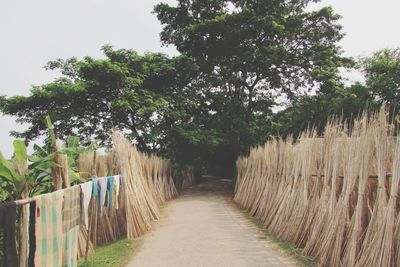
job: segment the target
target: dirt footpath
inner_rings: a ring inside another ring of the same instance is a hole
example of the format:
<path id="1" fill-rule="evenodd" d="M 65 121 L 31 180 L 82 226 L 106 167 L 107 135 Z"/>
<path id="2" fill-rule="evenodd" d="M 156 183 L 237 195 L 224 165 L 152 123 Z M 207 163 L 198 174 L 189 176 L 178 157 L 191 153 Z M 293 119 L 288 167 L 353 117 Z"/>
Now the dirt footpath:
<path id="1" fill-rule="evenodd" d="M 244 217 L 231 201 L 230 186 L 230 181 L 212 179 L 188 189 L 177 199 L 168 204 L 160 221 L 156 223 L 154 229 L 144 237 L 144 243 L 137 251 L 127 267 L 151 267 L 155 266 L 172 267 L 195 267 L 200 266 L 215 267 L 278 266 L 297 266 L 295 262 L 282 252 L 278 250 L 276 246 L 266 239 L 255 226 Z"/>

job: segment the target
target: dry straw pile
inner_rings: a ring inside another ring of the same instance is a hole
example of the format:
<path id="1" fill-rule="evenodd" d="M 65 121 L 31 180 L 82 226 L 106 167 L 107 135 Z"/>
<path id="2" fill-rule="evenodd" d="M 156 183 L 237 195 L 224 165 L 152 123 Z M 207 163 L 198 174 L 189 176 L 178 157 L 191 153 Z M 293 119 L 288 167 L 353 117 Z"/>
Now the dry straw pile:
<path id="1" fill-rule="evenodd" d="M 125 194 L 125 203 L 127 226 L 127 234 L 128 238 L 135 238 L 141 235 L 150 229 L 152 221 L 158 218 L 159 214 L 159 206 L 177 195 L 177 191 L 174 184 L 171 174 L 170 165 L 169 161 L 140 153 L 131 143 L 116 132 L 113 136 L 113 140 L 116 163 L 124 178 Z"/>
<path id="2" fill-rule="evenodd" d="M 301 135 L 298 140 L 273 140 L 260 147 L 254 148 L 248 157 L 238 159 L 237 164 L 238 177 L 235 192 L 235 201 L 248 210 L 263 222 L 267 228 L 281 238 L 291 242 L 303 249 L 305 253 L 314 257 L 320 266 L 400 266 L 400 223 L 398 195 L 400 179 L 400 142 L 394 135 L 393 126 L 389 124 L 386 111 L 382 110 L 378 115 L 360 117 L 351 128 L 333 119 L 326 127 L 323 138 L 319 138 L 314 130 L 308 130 Z"/>
<path id="3" fill-rule="evenodd" d="M 118 211 L 115 207 L 111 210 L 105 208 L 104 212 L 101 216 L 98 211 L 98 198 L 92 199 L 90 206 L 89 215 L 91 224 L 89 229 L 90 235 L 90 242 L 87 242 L 88 232 L 82 227 L 79 238 L 79 253 L 81 257 L 92 251 L 93 247 L 111 242 L 119 239 L 125 235 L 129 238 L 137 238 L 150 229 L 152 220 L 153 221 L 159 217 L 159 207 L 169 200 L 173 198 L 178 194 L 173 181 L 169 161 L 152 155 L 147 155 L 140 152 L 126 139 L 117 132 L 113 134 L 113 150 L 106 153 L 89 152 L 81 154 L 78 160 L 79 172 L 81 176 L 86 179 L 94 177 L 101 177 L 119 174 L 123 175 L 123 183 L 120 192 Z"/>

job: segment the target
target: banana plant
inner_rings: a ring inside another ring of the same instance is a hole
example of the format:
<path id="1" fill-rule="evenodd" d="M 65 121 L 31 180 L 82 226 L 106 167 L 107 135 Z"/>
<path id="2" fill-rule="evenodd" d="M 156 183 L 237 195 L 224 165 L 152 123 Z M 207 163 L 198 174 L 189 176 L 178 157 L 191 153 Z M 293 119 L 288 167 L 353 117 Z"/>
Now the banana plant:
<path id="1" fill-rule="evenodd" d="M 68 159 L 69 175 L 69 180 L 70 180 L 72 184 L 84 182 L 84 181 L 85 180 L 80 177 L 77 163 L 78 156 L 83 153 L 88 151 L 92 151 L 96 149 L 96 145 L 93 143 L 88 147 L 83 147 L 79 145 L 80 141 L 80 138 L 76 136 L 69 136 L 67 139 L 67 143 L 65 148 L 63 148 L 60 152 L 63 154 L 67 155 Z"/>
<path id="2" fill-rule="evenodd" d="M 94 142 L 88 147 L 84 147 L 80 146 L 80 138 L 76 136 L 68 136 L 65 147 L 60 149 L 55 152 L 59 154 L 66 155 L 68 159 L 68 164 L 69 172 L 68 170 L 69 178 L 68 176 L 69 181 L 73 184 L 84 182 L 84 181 L 79 175 L 77 163 L 77 160 L 80 154 L 89 151 L 94 151 L 97 147 Z M 41 150 L 39 146 L 36 149 L 42 157 L 49 154 L 54 153 L 54 149 L 57 141 L 56 136 L 52 122 L 49 115 L 45 117 L 45 122 L 48 129 L 48 137 L 45 145 Z"/>
<path id="3" fill-rule="evenodd" d="M 16 139 L 13 143 L 14 153 L 11 160 L 6 160 L 0 151 L 0 201 L 21 199 L 31 196 L 54 191 L 54 183 L 51 170 L 60 166 L 55 161 L 56 155 L 60 154 L 68 156 L 69 180 L 73 184 L 83 182 L 78 173 L 78 167 L 76 163 L 79 154 L 87 151 L 96 149 L 96 145 L 93 144 L 88 147 L 83 147 L 79 145 L 80 141 L 80 137 L 72 136 L 68 137 L 65 147 L 57 151 L 54 151 L 56 140 L 54 129 L 49 116 L 47 116 L 45 122 L 48 128 L 48 136 L 43 147 L 36 145 L 33 146 L 34 153 L 28 157 L 25 142 Z"/>
<path id="4" fill-rule="evenodd" d="M 28 156 L 26 146 L 24 142 L 20 140 L 16 140 L 13 142 L 14 152 L 13 156 L 10 160 L 6 160 L 0 151 L 0 174 L 1 186 L 4 190 L 6 192 L 3 197 L 3 200 L 14 200 L 24 198 L 48 190 L 38 190 L 47 182 L 46 178 L 48 170 L 57 166 L 59 166 L 52 160 L 54 155 L 47 155 L 46 157 Z"/>
<path id="5" fill-rule="evenodd" d="M 77 174 L 77 166 L 76 161 L 79 155 L 89 149 L 95 149 L 94 145 L 87 148 L 79 146 L 80 140 L 78 137 L 68 137 L 67 146 L 57 151 L 54 150 L 56 139 L 53 127 L 50 120 L 50 117 L 46 117 L 46 123 L 49 129 L 46 144 L 42 147 L 33 145 L 34 153 L 28 157 L 26 145 L 22 140 L 14 140 L 13 145 L 14 150 L 13 157 L 9 160 L 5 159 L 0 151 L 0 202 L 21 199 L 36 195 L 54 191 L 55 190 L 54 181 L 51 170 L 60 167 L 55 160 L 58 154 L 66 155 L 68 159 L 69 179 L 72 183 L 77 183 L 81 182 L 81 178 Z M 27 239 L 28 233 L 25 231 L 29 212 L 28 207 L 24 206 L 21 211 L 19 235 L 21 259 L 27 254 Z M 0 258 L 5 255 L 0 254 Z M 0 235 L 0 243 L 2 242 Z"/>

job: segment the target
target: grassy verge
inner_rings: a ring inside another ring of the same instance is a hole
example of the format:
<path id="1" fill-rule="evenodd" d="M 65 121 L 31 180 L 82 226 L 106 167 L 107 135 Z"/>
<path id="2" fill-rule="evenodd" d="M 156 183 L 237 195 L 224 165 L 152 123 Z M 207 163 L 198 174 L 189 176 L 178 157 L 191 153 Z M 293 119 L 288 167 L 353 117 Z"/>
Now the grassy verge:
<path id="1" fill-rule="evenodd" d="M 122 267 L 126 265 L 129 259 L 133 254 L 136 248 L 140 245 L 141 241 L 140 239 L 134 240 L 123 239 L 113 243 L 103 246 L 96 248 L 95 252 L 92 256 L 88 257 L 88 261 L 86 263 L 83 259 L 78 262 L 78 267 Z"/>
<path id="2" fill-rule="evenodd" d="M 269 229 L 266 229 L 262 222 L 258 219 L 250 215 L 248 211 L 244 209 L 240 209 L 244 216 L 256 225 L 269 239 L 270 240 L 276 244 L 289 255 L 300 264 L 303 266 L 312 267 L 316 266 L 316 262 L 315 262 L 314 258 L 311 257 L 304 254 L 301 249 L 297 248 L 292 244 L 286 241 L 279 238 L 268 230 Z"/>

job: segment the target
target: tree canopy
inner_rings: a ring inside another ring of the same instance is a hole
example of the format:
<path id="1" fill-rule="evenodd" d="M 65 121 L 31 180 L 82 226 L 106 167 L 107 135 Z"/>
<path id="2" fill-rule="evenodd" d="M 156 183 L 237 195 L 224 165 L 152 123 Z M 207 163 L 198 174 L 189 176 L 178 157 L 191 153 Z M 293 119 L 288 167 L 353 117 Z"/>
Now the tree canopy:
<path id="1" fill-rule="evenodd" d="M 308 4 L 313 1 L 267 1 L 179 0 L 176 7 L 165 4 L 158 4 L 153 11 L 164 26 L 160 36 L 162 42 L 167 45 L 174 45 L 181 54 L 193 58 L 199 66 L 199 75 L 208 82 L 203 90 L 209 94 L 209 109 L 213 116 L 209 124 L 218 123 L 218 128 L 224 136 L 225 145 L 220 151 L 224 157 L 231 160 L 241 153 L 245 152 L 252 146 L 264 141 L 272 132 L 272 111 L 278 97 L 285 97 L 293 102 L 305 91 L 319 91 L 326 92 L 332 90 L 339 79 L 338 67 L 351 65 L 352 61 L 341 56 L 341 51 L 338 42 L 343 36 L 338 21 L 339 17 L 329 6 L 312 12 L 307 10 Z"/>
<path id="2" fill-rule="evenodd" d="M 315 11 L 307 11 L 306 8 L 311 1 L 295 1 L 291 0 L 277 1 L 266 1 L 178 0 L 178 7 L 172 7 L 166 4 L 158 4 L 154 10 L 164 27 L 160 35 L 162 42 L 167 45 L 172 44 L 184 55 L 194 58 L 201 68 L 202 73 L 212 77 L 213 85 L 230 92 L 238 94 L 250 102 L 257 96 L 261 97 L 263 91 L 271 91 L 282 92 L 291 98 L 302 89 L 309 88 L 321 89 L 337 78 L 338 67 L 351 63 L 348 59 L 341 57 L 341 52 L 338 43 L 343 37 L 338 21 L 339 17 L 329 6 Z"/>
<path id="3" fill-rule="evenodd" d="M 15 96 L 2 100 L 2 109 L 5 113 L 18 116 L 18 121 L 31 124 L 27 131 L 20 133 L 13 132 L 15 136 L 31 140 L 44 133 L 47 129 L 43 119 L 48 113 L 51 117 L 58 134 L 62 137 L 70 135 L 78 135 L 83 137 L 86 142 L 96 139 L 105 142 L 109 140 L 110 131 L 114 128 L 121 129 L 144 149 L 148 146 L 160 146 L 159 140 L 165 133 L 161 131 L 161 124 L 165 125 L 171 121 L 178 123 L 180 119 L 181 100 L 185 102 L 187 109 L 193 104 L 184 87 L 190 83 L 192 75 L 196 72 L 197 68 L 190 59 L 185 56 L 170 58 L 165 55 L 151 53 L 141 56 L 131 50 L 114 50 L 109 46 L 104 46 L 103 51 L 107 59 L 95 59 L 87 57 L 80 61 L 75 58 L 64 60 L 60 59 L 48 63 L 47 69 L 60 69 L 63 76 L 53 82 L 32 88 L 30 96 Z"/>
<path id="4" fill-rule="evenodd" d="M 400 56 L 398 50 L 383 50 L 361 61 L 360 68 L 364 71 L 367 81 L 365 85 L 361 83 L 345 86 L 339 74 L 340 67 L 353 67 L 353 60 L 342 56 L 342 52 L 338 43 L 343 37 L 342 28 L 338 21 L 340 17 L 330 6 L 312 10 L 308 5 L 319 1 L 303 0 L 178 0 L 177 5 L 157 4 L 153 10 L 163 27 L 160 36 L 162 44 L 176 46 L 181 55 L 173 57 L 158 53 L 137 54 L 134 50 L 124 49 L 115 50 L 110 46 L 103 46 L 104 59 L 84 58 L 57 59 L 48 63 L 47 70 L 61 70 L 62 76 L 53 82 L 32 88 L 29 96 L 0 97 L 0 108 L 3 113 L 19 117 L 17 121 L 31 125 L 25 132 L 13 132 L 14 136 L 30 141 L 43 134 L 47 130 L 42 118 L 50 114 L 57 135 L 61 138 L 77 134 L 85 144 L 94 139 L 108 145 L 111 129 L 118 129 L 138 145 L 141 150 L 156 152 L 182 164 L 195 164 L 212 168 L 218 165 L 222 169 L 232 171 L 237 156 L 246 153 L 252 146 L 262 143 L 271 136 L 295 134 L 310 125 L 323 126 L 330 114 L 342 114 L 346 119 L 366 108 L 374 108 L 385 102 L 394 107 L 398 102 Z"/>
<path id="5" fill-rule="evenodd" d="M 370 57 L 362 59 L 361 66 L 366 78 L 366 87 L 377 99 L 379 101 L 386 104 L 390 107 L 392 112 L 398 113 L 400 100 L 400 48 L 395 49 L 383 49 L 376 52 Z"/>

